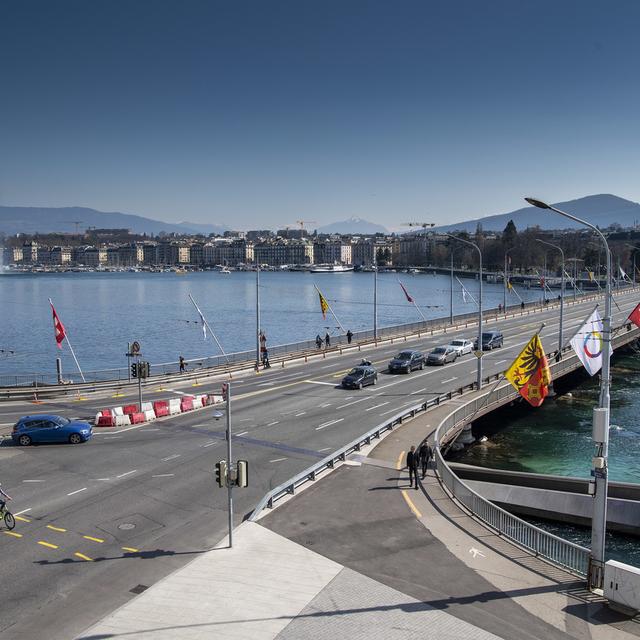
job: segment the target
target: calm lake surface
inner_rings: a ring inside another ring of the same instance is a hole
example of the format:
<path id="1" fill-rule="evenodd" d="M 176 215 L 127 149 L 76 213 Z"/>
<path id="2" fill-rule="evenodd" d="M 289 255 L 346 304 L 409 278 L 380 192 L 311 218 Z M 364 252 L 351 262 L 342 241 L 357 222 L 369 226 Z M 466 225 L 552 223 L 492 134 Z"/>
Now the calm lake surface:
<path id="1" fill-rule="evenodd" d="M 236 271 L 227 276 L 216 272 L 196 272 L 183 275 L 167 273 L 0 274 L 0 319 L 3 328 L 0 349 L 11 350 L 13 354 L 0 354 L 0 374 L 43 372 L 55 374 L 55 357 L 62 356 L 64 373 L 71 374 L 76 371 L 67 346 L 61 351 L 56 348 L 48 299 L 52 299 L 83 369 L 92 370 L 127 366 L 125 355 L 127 342 L 139 341 L 145 358 L 152 363 L 175 362 L 181 354 L 187 359 L 220 354 L 210 337 L 205 343 L 196 312 L 187 296 L 192 294 L 227 353 L 248 350 L 255 347 L 256 274 Z M 308 340 L 327 331 L 333 335 L 340 332 L 330 314 L 323 320 L 314 283 L 320 288 L 345 328 L 355 332 L 373 327 L 373 273 L 312 274 L 299 272 L 260 272 L 261 323 L 270 345 Z M 400 279 L 427 318 L 448 316 L 450 280 L 445 276 L 397 274 L 387 273 L 378 275 L 378 327 L 420 321 L 420 314 L 406 299 L 398 283 Z M 468 296 L 464 302 L 460 285 L 454 281 L 454 314 L 470 313 L 478 309 Z M 503 302 L 501 284 L 484 283 L 485 307 L 492 308 Z M 478 281 L 465 278 L 464 287 L 477 298 Z M 521 290 L 524 300 L 539 300 L 542 292 Z M 518 304 L 516 297 L 511 296 L 510 304 Z"/>

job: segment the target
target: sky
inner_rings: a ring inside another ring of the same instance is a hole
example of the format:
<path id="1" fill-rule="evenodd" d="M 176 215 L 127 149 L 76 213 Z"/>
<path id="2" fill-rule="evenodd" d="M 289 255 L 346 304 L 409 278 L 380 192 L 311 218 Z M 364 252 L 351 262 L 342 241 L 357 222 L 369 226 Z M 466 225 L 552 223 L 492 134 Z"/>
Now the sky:
<path id="1" fill-rule="evenodd" d="M 554 202 L 606 192 L 640 201 L 640 37 L 640 3 L 635 0 L 555 0 L 359 1 L 197 0 L 136 2 L 117 0 L 4 2 L 0 24 L 0 205 L 78 206 L 143 215 L 161 220 L 225 224 L 234 228 L 278 228 L 305 218 L 318 226 L 355 216 L 398 230 L 407 221 L 446 223 L 519 209 L 526 194 Z"/>

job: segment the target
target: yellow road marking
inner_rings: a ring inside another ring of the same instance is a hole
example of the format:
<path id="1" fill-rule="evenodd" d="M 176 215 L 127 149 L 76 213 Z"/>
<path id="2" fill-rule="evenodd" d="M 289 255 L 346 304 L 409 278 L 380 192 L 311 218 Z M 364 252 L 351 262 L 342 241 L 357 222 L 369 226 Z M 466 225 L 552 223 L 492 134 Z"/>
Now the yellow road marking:
<path id="1" fill-rule="evenodd" d="M 401 492 L 405 500 L 412 511 L 417 518 L 421 518 L 422 516 L 421 512 L 418 510 L 408 495 L 405 489 L 404 491 L 404 488 Z"/>
<path id="2" fill-rule="evenodd" d="M 94 560 L 81 553 L 77 552 L 73 554 L 75 555 L 75 556 L 80 558 L 83 560 L 88 561 L 92 561 Z"/>
<path id="3" fill-rule="evenodd" d="M 30 523 L 30 520 L 24 517 L 15 515 L 17 516 L 14 516 L 16 520 L 22 521 L 28 523 Z"/>
<path id="4" fill-rule="evenodd" d="M 11 531 L 4 531 L 5 534 L 8 535 L 19 538 L 23 537 L 22 536 L 22 534 L 13 532 Z"/>
<path id="5" fill-rule="evenodd" d="M 38 545 L 39 544 L 46 547 L 54 549 L 58 549 L 59 547 L 56 545 L 43 541 L 38 541 Z"/>
<path id="6" fill-rule="evenodd" d="M 129 552 L 136 553 L 139 551 L 138 549 L 129 547 L 122 547 L 122 550 Z"/>
<path id="7" fill-rule="evenodd" d="M 405 452 L 403 451 L 401 451 L 398 458 L 396 465 L 396 468 L 401 471 L 402 467 L 402 460 Z"/>
<path id="8" fill-rule="evenodd" d="M 336 378 L 344 376 L 347 373 L 352 369 L 345 369 L 347 370 L 340 371 L 334 374 L 332 374 L 332 377 Z"/>
<path id="9" fill-rule="evenodd" d="M 63 528 L 52 526 L 54 525 L 46 525 L 47 528 L 54 531 L 61 532 L 67 532 L 67 530 Z"/>
<path id="10" fill-rule="evenodd" d="M 84 535 L 83 538 L 99 543 L 103 543 L 106 541 L 103 539 L 101 539 L 90 536 Z"/>
<path id="11" fill-rule="evenodd" d="M 86 401 L 89 399 L 85 397 L 78 397 L 80 398 L 75 398 L 74 397 L 73 402 L 79 402 Z"/>
<path id="12" fill-rule="evenodd" d="M 110 397 L 115 398 L 124 397 L 125 394 L 121 393 L 117 393 L 115 394 L 114 394 Z"/>

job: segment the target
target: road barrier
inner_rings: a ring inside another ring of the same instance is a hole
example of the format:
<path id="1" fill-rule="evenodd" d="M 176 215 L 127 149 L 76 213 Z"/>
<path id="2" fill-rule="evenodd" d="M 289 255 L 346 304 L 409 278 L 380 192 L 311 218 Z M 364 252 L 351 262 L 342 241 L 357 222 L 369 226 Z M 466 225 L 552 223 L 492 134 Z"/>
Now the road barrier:
<path id="1" fill-rule="evenodd" d="M 351 343 L 343 336 L 332 336 L 332 346 L 328 349 L 318 349 L 314 340 L 268 347 L 272 367 L 296 359 L 307 360 L 314 357 L 324 357 L 329 353 L 341 353 L 346 348 L 365 348 L 386 341 L 406 340 L 413 336 L 432 335 L 437 331 L 449 332 L 475 325 L 479 314 L 475 312 L 454 316 L 452 325 L 447 317 L 418 322 L 379 328 L 375 339 L 372 329 L 355 333 Z M 88 391 L 119 389 L 139 383 L 128 380 L 129 370 L 125 367 L 85 372 L 86 383 L 59 384 L 55 376 L 44 374 L 24 374 L 12 376 L 0 376 L 0 398 L 21 398 L 30 399 L 35 391 L 40 397 L 74 393 L 79 390 Z M 204 377 L 238 372 L 255 366 L 255 350 L 220 355 L 186 361 L 187 371 L 180 374 L 178 362 L 150 364 L 152 374 L 144 384 L 170 383 L 178 380 L 196 380 Z M 511 306 L 499 313 L 497 309 L 486 310 L 483 314 L 485 320 L 507 319 L 557 308 L 559 304 L 557 299 L 544 306 L 538 302 L 526 304 L 523 310 L 519 305 Z M 574 300 L 565 296 L 565 307 L 600 298 L 601 294 L 588 293 Z M 613 294 L 623 295 L 635 289 L 629 287 Z"/>

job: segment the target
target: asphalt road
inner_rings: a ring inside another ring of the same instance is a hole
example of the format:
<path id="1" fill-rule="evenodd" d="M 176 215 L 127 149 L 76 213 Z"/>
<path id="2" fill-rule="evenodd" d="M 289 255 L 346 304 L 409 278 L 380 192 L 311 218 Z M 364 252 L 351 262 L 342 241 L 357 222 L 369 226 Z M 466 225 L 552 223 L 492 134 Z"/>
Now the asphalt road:
<path id="1" fill-rule="evenodd" d="M 0 448 L 0 481 L 14 499 L 10 507 L 20 518 L 12 535 L 0 532 L 0 551 L 2 562 L 0 638 L 70 638 L 133 596 L 133 592 L 154 583 L 224 537 L 226 524 L 226 492 L 214 485 L 213 463 L 226 456 L 223 420 L 215 421 L 209 408 L 145 425 L 105 431 L 96 429 L 94 439 L 83 445 L 45 445 L 21 449 L 6 442 Z M 303 364 L 238 377 L 233 382 L 234 459 L 248 459 L 250 488 L 234 491 L 237 522 L 271 489 L 323 456 L 365 432 L 401 408 L 476 380 L 476 358 L 471 354 L 443 367 L 432 367 L 406 375 L 391 376 L 383 371 L 387 361 L 404 346 L 426 351 L 455 337 L 475 337 L 472 325 L 466 330 L 363 350 L 347 352 Z M 487 323 L 486 329 L 500 328 L 505 335 L 505 346 L 484 356 L 485 375 L 503 371 L 542 322 L 547 323 L 541 334 L 547 351 L 556 346 L 558 309 L 546 309 L 534 314 Z M 40 405 L 0 404 L 0 423 L 7 425 L 24 413 L 55 412 L 72 417 L 92 415 L 98 407 L 124 403 L 127 398 L 91 397 L 83 401 L 64 400 Z M 381 370 L 379 385 L 359 391 L 346 391 L 337 387 L 343 373 L 366 356 Z M 595 303 L 572 304 L 565 309 L 565 337 L 576 331 Z M 194 390 L 191 385 L 173 386 L 171 391 L 148 388 L 149 397 L 165 398 L 172 394 L 219 391 L 219 382 L 210 382 Z M 614 326 L 623 322 L 637 301 L 637 293 L 618 297 Z"/>

